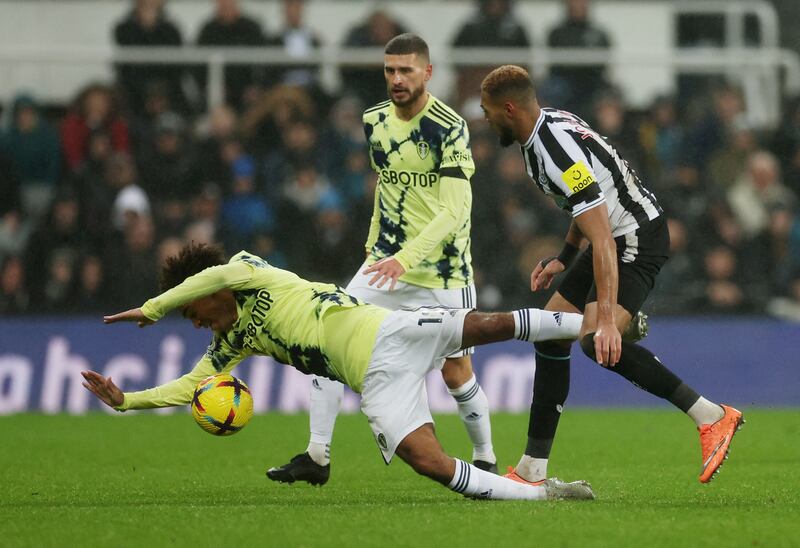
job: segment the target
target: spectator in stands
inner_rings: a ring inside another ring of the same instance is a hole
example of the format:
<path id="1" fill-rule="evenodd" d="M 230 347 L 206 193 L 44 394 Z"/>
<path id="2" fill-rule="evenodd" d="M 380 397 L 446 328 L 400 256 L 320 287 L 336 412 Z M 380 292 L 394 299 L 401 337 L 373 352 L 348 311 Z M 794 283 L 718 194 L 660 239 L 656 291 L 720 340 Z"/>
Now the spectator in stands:
<path id="1" fill-rule="evenodd" d="M 656 192 L 665 186 L 666 181 L 674 177 L 679 164 L 683 134 L 683 129 L 677 118 L 676 106 L 673 97 L 661 96 L 655 99 L 648 112 L 646 117 L 640 125 L 637 134 L 643 156 L 641 168 L 644 175 L 648 181 L 652 181 Z"/>
<path id="2" fill-rule="evenodd" d="M 659 189 L 657 196 L 662 206 L 669 214 L 677 216 L 688 228 L 690 233 L 694 233 L 705 222 L 709 222 L 707 211 L 709 205 L 708 184 L 701 178 L 697 169 L 682 160 L 677 167 L 672 178 L 668 179 L 663 188 Z"/>
<path id="3" fill-rule="evenodd" d="M 476 227 L 494 226 L 500 217 L 499 206 L 501 197 L 496 186 L 496 164 L 498 153 L 496 145 L 497 141 L 493 134 L 488 133 L 484 123 L 470 128 L 470 142 L 475 170 L 471 179 L 472 195 L 472 225 Z M 492 230 L 473 230 L 471 234 L 471 251 L 473 259 L 473 270 L 480 270 L 484 267 L 489 268 L 493 266 L 488 260 L 497 250 L 502 239 L 502 234 Z"/>
<path id="4" fill-rule="evenodd" d="M 51 281 L 55 284 L 50 289 L 53 302 L 66 303 L 66 282 L 71 284 L 73 280 L 72 269 L 74 260 L 87 245 L 87 236 L 79 222 L 80 205 L 79 195 L 69 188 L 63 188 L 57 194 L 43 222 L 31 237 L 25 259 L 28 285 L 33 303 L 42 303 L 46 299 L 43 290 L 48 279 L 57 274 Z M 56 260 L 57 253 L 63 254 Z"/>
<path id="5" fill-rule="evenodd" d="M 730 189 L 741 175 L 746 172 L 748 168 L 747 164 L 750 157 L 758 148 L 758 143 L 754 131 L 743 117 L 739 117 L 731 126 L 725 136 L 725 143 L 710 156 L 706 167 L 707 179 L 717 188 L 726 191 Z"/>
<path id="6" fill-rule="evenodd" d="M 735 313 L 751 312 L 755 310 L 755 302 L 744 292 L 739 279 L 740 275 L 737 256 L 733 250 L 726 246 L 720 245 L 707 250 L 703 258 L 705 285 L 704 290 L 695 306 L 695 310 L 705 314 L 722 313 L 726 314 Z"/>
<path id="7" fill-rule="evenodd" d="M 200 191 L 192 198 L 190 208 L 191 208 L 190 221 L 184 232 L 184 241 L 195 241 L 199 243 L 213 243 L 222 239 L 218 236 L 219 213 L 221 208 L 221 191 L 215 183 L 206 183 L 200 186 Z"/>
<path id="8" fill-rule="evenodd" d="M 527 32 L 514 15 L 512 9 L 512 0 L 476 0 L 476 11 L 472 17 L 461 26 L 452 42 L 453 48 L 472 48 L 476 47 L 489 48 L 495 47 L 504 48 L 530 48 L 530 42 Z M 458 73 L 457 82 L 457 104 L 462 105 L 468 98 L 477 94 L 482 80 L 493 66 L 457 66 Z"/>
<path id="9" fill-rule="evenodd" d="M 774 294 L 785 294 L 790 288 L 791 280 L 795 273 L 800 272 L 800 216 L 795 209 L 788 205 L 782 204 L 771 208 L 768 231 L 765 235 L 767 241 L 765 243 L 766 252 L 760 263 L 764 273 L 768 275 L 771 281 L 770 291 Z"/>
<path id="10" fill-rule="evenodd" d="M 320 175 L 327 178 L 328 168 L 327 162 L 333 160 L 326 155 L 319 152 L 319 135 L 317 129 L 312 123 L 305 121 L 296 121 L 287 127 L 283 132 L 282 136 L 283 148 L 275 150 L 264 158 L 265 179 L 267 184 L 266 192 L 268 197 L 275 199 L 282 191 L 275 185 L 292 178 L 300 167 L 310 166 Z"/>
<path id="11" fill-rule="evenodd" d="M 33 301 L 35 308 L 41 312 L 56 314 L 74 311 L 76 283 L 76 263 L 78 255 L 77 251 L 73 249 L 62 248 L 54 251 L 50 256 L 50 261 L 45 264 L 46 276 L 40 298 Z"/>
<path id="12" fill-rule="evenodd" d="M 321 41 L 315 31 L 308 27 L 303 20 L 305 0 L 283 0 L 284 16 L 284 26 L 273 40 L 274 45 L 282 46 L 288 55 L 299 60 L 297 65 L 283 66 L 276 81 L 284 85 L 302 87 L 308 89 L 315 93 L 319 92 L 318 79 L 319 67 L 314 64 L 305 63 L 310 55 L 321 45 Z"/>
<path id="13" fill-rule="evenodd" d="M 342 97 L 330 110 L 328 127 L 323 130 L 320 141 L 326 145 L 324 151 L 328 159 L 326 163 L 329 167 L 329 176 L 338 182 L 350 187 L 350 191 L 344 191 L 348 194 L 355 190 L 354 197 L 363 191 L 363 185 L 360 179 L 363 174 L 360 165 L 368 161 L 368 156 L 364 152 L 364 145 L 365 139 L 362 118 L 363 107 L 358 100 L 352 97 Z M 354 175 L 359 181 L 354 180 L 349 184 L 344 179 Z M 363 159 L 363 163 L 354 156 L 358 151 Z M 367 171 L 370 166 L 365 163 Z"/>
<path id="14" fill-rule="evenodd" d="M 609 89 L 595 96 L 596 100 L 593 107 L 592 126 L 599 134 L 608 139 L 633 168 L 638 170 L 643 163 L 643 154 L 636 130 L 635 124 L 628 115 L 621 95 L 618 91 Z"/>
<path id="15" fill-rule="evenodd" d="M 294 164 L 294 171 L 283 184 L 283 189 L 278 211 L 278 217 L 281 228 L 278 241 L 291 241 L 292 245 L 283 248 L 287 255 L 289 262 L 302 275 L 313 273 L 316 266 L 317 233 L 315 229 L 318 215 L 324 204 L 341 199 L 323 174 L 311 163 Z"/>
<path id="16" fill-rule="evenodd" d="M 785 175 L 784 180 L 787 186 L 800 198 L 800 96 L 787 105 L 782 125 L 775 134 L 770 147 L 781 163 L 782 171 Z"/>
<path id="17" fill-rule="evenodd" d="M 367 180 L 370 176 L 372 172 L 368 158 L 364 153 L 363 146 L 359 145 L 352 145 L 342 156 L 343 160 L 341 164 L 343 168 L 334 181 L 334 185 L 342 194 L 346 206 L 351 203 L 356 203 L 363 198 L 368 187 Z"/>
<path id="18" fill-rule="evenodd" d="M 76 292 L 73 303 L 73 312 L 83 314 L 108 312 L 110 304 L 106 289 L 104 264 L 98 255 L 90 254 L 82 257 L 78 267 L 78 276 Z"/>
<path id="19" fill-rule="evenodd" d="M 0 201 L 0 264 L 7 256 L 23 254 L 33 229 L 33 222 L 23 214 L 20 195 L 20 185 L 15 168 L 10 158 L 0 148 Z"/>
<path id="20" fill-rule="evenodd" d="M 153 221 L 148 215 L 142 214 L 131 217 L 123 232 L 122 245 L 114 249 L 114 253 L 110 254 L 108 272 L 109 278 L 114 280 L 113 287 L 117 289 L 112 297 L 115 303 L 122 303 L 121 306 L 134 306 L 149 294 L 156 292 L 158 287 L 156 269 L 157 254 Z"/>
<path id="21" fill-rule="evenodd" d="M 773 297 L 768 304 L 767 312 L 777 317 L 796 322 L 800 322 L 800 270 L 794 272 L 789 283 L 787 292 Z"/>
<path id="22" fill-rule="evenodd" d="M 764 151 L 757 151 L 750 155 L 747 161 L 747 172 L 743 174 L 729 191 L 727 195 L 733 214 L 743 230 L 745 237 L 752 238 L 768 228 L 771 209 L 781 206 L 791 205 L 798 200 L 782 183 L 780 179 L 780 168 L 777 160 L 771 153 Z"/>
<path id="23" fill-rule="evenodd" d="M 194 162 L 192 151 L 187 142 L 187 135 L 183 119 L 175 113 L 164 113 L 159 116 L 155 125 L 156 133 L 152 148 L 138 158 L 138 164 L 141 181 L 141 185 L 151 199 L 157 202 L 167 202 L 186 199 L 191 191 L 191 179 Z"/>
<path id="24" fill-rule="evenodd" d="M 179 110 L 170 96 L 168 88 L 160 82 L 152 82 L 144 89 L 144 104 L 142 108 L 132 113 L 130 123 L 131 147 L 134 156 L 138 158 L 152 150 L 156 139 L 157 131 L 156 125 L 159 118 L 162 114 L 173 113 Z"/>
<path id="25" fill-rule="evenodd" d="M 115 26 L 114 33 L 114 41 L 119 46 L 147 47 L 160 46 L 170 46 L 177 47 L 182 44 L 181 34 L 177 26 L 167 18 L 164 8 L 165 0 L 134 0 L 132 9 L 126 17 Z M 130 107 L 137 112 L 144 110 L 148 95 L 147 90 L 154 85 L 163 85 L 168 91 L 170 97 L 175 105 L 183 104 L 181 88 L 182 68 L 178 65 L 135 63 L 117 65 L 117 79 L 126 94 Z"/>
<path id="26" fill-rule="evenodd" d="M 715 152 L 725 145 L 728 136 L 735 123 L 743 115 L 744 105 L 741 93 L 738 89 L 730 85 L 722 85 L 713 90 L 711 98 L 713 105 L 707 111 L 706 115 L 688 131 L 682 156 L 698 173 L 703 174 L 710 158 Z"/>
<path id="27" fill-rule="evenodd" d="M 117 191 L 113 204 L 111 214 L 111 219 L 113 226 L 116 230 L 124 232 L 128 226 L 141 217 L 149 217 L 151 213 L 151 204 L 147 194 L 138 183 L 138 176 L 135 164 L 130 155 L 120 153 L 113 156 L 106 165 L 106 180 L 108 185 Z"/>
<path id="28" fill-rule="evenodd" d="M 221 218 L 224 244 L 227 249 L 249 249 L 256 235 L 263 233 L 271 233 L 274 229 L 275 219 L 273 210 L 265 200 L 256 192 L 255 174 L 255 164 L 253 158 L 248 155 L 242 155 L 233 164 L 233 182 L 231 194 L 223 201 Z"/>
<path id="29" fill-rule="evenodd" d="M 246 141 L 252 151 L 258 156 L 266 155 L 278 148 L 283 147 L 282 137 L 285 130 L 298 120 L 314 120 L 317 125 L 324 126 L 326 121 L 318 111 L 317 106 L 309 93 L 303 88 L 280 85 L 269 90 L 242 115 L 242 136 Z"/>
<path id="30" fill-rule="evenodd" d="M 690 233 L 687 226 L 680 219 L 670 216 L 667 220 L 670 238 L 670 248 L 669 259 L 661 269 L 653 295 L 654 311 L 659 314 L 677 314 L 686 313 L 694 303 L 698 301 L 702 295 L 704 287 L 698 276 L 695 266 L 696 262 L 690 250 Z"/>
<path id="31" fill-rule="evenodd" d="M 80 197 L 80 225 L 87 236 L 94 242 L 102 241 L 111 230 L 111 209 L 118 190 L 110 186 L 106 180 L 107 165 L 113 154 L 110 135 L 103 129 L 92 131 L 88 139 L 88 148 L 87 155 L 79 167 L 67 181 L 67 186 L 75 191 Z"/>
<path id="32" fill-rule="evenodd" d="M 60 161 L 60 147 L 56 131 L 42 116 L 38 105 L 31 95 L 20 94 L 12 102 L 9 127 L 0 131 L 0 147 L 13 161 L 16 174 L 20 179 L 22 204 L 25 213 L 37 219 L 45 212 L 54 194 L 59 175 Z"/>
<path id="33" fill-rule="evenodd" d="M 194 164 L 194 169 L 190 177 L 193 186 L 201 183 L 212 182 L 220 186 L 226 186 L 230 178 L 230 165 L 225 161 L 223 153 L 224 144 L 237 136 L 238 118 L 234 110 L 225 105 L 220 105 L 211 110 L 205 120 L 201 123 L 200 136 L 196 146 L 196 160 Z"/>
<path id="34" fill-rule="evenodd" d="M 255 47 L 268 45 L 268 40 L 260 24 L 254 19 L 244 15 L 241 11 L 238 0 L 215 0 L 216 9 L 212 17 L 203 24 L 196 43 L 201 46 Z M 258 88 L 265 83 L 266 75 L 264 66 L 255 65 L 239 65 L 225 67 L 226 101 L 238 109 L 250 101 L 244 95 L 252 95 L 257 92 Z M 206 74 L 205 70 L 198 76 L 204 89 L 206 84 L 205 78 Z"/>
<path id="35" fill-rule="evenodd" d="M 578 50 L 585 49 L 610 49 L 611 41 L 606 33 L 589 20 L 589 0 L 565 0 L 566 14 L 565 20 L 548 32 L 548 47 Z M 550 67 L 550 76 L 563 90 L 563 94 L 556 102 L 565 109 L 580 114 L 581 105 L 585 103 L 587 96 L 609 87 L 606 77 L 607 63 L 588 63 L 579 65 L 569 64 L 561 65 L 555 64 Z"/>
<path id="36" fill-rule="evenodd" d="M 0 269 L 0 316 L 6 316 L 25 313 L 29 311 L 30 301 L 25 282 L 25 268 L 24 263 L 20 257 L 14 255 L 7 257 L 1 262 L 2 266 Z"/>
<path id="37" fill-rule="evenodd" d="M 73 106 L 62 122 L 61 133 L 61 139 L 67 168 L 71 172 L 75 172 L 86 158 L 88 151 L 89 138 L 93 131 L 103 130 L 109 135 L 112 149 L 119 152 L 128 152 L 130 147 L 128 124 L 118 112 L 115 98 L 112 91 L 109 87 L 99 84 L 91 84 L 82 90 L 75 101 Z"/>
<path id="38" fill-rule="evenodd" d="M 367 66 L 361 65 L 342 65 L 341 71 L 343 88 L 345 94 L 357 96 L 363 104 L 371 106 L 386 99 L 387 95 L 386 85 L 382 70 L 375 68 L 382 67 L 383 56 L 377 53 L 374 65 Z M 342 46 L 349 48 L 383 48 L 388 41 L 394 37 L 407 31 L 405 27 L 395 20 L 385 11 L 381 9 L 375 9 L 368 17 L 366 21 L 357 25 L 349 30 Z"/>
<path id="39" fill-rule="evenodd" d="M 345 207 L 340 195 L 336 191 L 325 193 L 319 203 L 315 227 L 316 241 L 313 251 L 316 260 L 310 265 L 312 269 L 307 276 L 312 279 L 317 279 L 345 287 L 352 276 L 352 271 L 364 262 L 363 248 L 356 244 L 349 238 L 350 234 Z"/>
<path id="40" fill-rule="evenodd" d="M 457 32 L 453 42 L 453 47 L 495 47 L 510 48 L 519 47 L 523 48 L 531 46 L 526 30 L 512 13 L 512 0 L 478 0 L 476 13 Z"/>

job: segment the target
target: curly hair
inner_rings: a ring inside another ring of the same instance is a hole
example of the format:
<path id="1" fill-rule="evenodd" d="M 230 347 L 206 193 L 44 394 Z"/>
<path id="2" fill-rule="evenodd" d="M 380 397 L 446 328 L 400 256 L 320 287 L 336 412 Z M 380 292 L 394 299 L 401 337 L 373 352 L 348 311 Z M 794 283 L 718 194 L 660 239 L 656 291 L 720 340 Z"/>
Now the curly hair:
<path id="1" fill-rule="evenodd" d="M 226 260 L 224 252 L 221 247 L 202 243 L 196 244 L 192 242 L 184 246 L 178 254 L 167 258 L 161 270 L 160 285 L 160 290 L 164 292 L 182 283 L 185 279 L 210 267 L 225 264 Z"/>
<path id="2" fill-rule="evenodd" d="M 495 69 L 486 76 L 481 85 L 481 91 L 492 98 L 510 95 L 533 98 L 535 97 L 535 87 L 527 71 L 521 67 L 513 65 L 504 65 Z"/>

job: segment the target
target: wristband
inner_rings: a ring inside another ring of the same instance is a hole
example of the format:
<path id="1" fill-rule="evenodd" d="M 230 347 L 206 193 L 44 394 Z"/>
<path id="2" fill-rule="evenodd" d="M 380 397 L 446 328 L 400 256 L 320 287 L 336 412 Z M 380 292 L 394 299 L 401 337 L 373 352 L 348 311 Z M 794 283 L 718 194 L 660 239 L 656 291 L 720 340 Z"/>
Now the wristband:
<path id="1" fill-rule="evenodd" d="M 566 270 L 571 266 L 580 252 L 580 248 L 570 243 L 565 241 L 564 246 L 559 254 L 557 258 L 565 267 Z"/>

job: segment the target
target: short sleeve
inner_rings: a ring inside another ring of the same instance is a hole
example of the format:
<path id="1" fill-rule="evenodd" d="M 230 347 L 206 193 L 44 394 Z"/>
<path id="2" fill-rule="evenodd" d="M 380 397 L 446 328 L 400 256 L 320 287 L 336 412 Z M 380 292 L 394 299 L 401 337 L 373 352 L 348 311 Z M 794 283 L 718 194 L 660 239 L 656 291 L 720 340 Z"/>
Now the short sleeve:
<path id="1" fill-rule="evenodd" d="M 557 194 L 565 201 L 566 207 L 574 217 L 605 202 L 605 198 L 591 165 L 591 161 L 570 134 L 549 124 L 543 124 L 539 131 L 543 164 L 548 178 Z"/>

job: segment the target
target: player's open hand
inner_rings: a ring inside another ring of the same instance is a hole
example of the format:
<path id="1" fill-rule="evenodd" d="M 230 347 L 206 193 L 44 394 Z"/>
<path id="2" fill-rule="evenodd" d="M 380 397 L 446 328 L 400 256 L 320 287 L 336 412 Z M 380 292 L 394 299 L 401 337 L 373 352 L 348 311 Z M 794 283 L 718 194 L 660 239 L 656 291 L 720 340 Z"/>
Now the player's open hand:
<path id="1" fill-rule="evenodd" d="M 84 379 L 82 385 L 90 391 L 102 401 L 110 407 L 119 407 L 124 401 L 124 395 L 120 388 L 116 386 L 110 377 L 107 378 L 94 371 L 89 370 L 80 372 Z"/>
<path id="2" fill-rule="evenodd" d="M 390 282 L 389 291 L 393 290 L 399 278 L 405 273 L 405 269 L 395 257 L 388 257 L 376 262 L 361 273 L 366 274 L 374 273 L 368 284 L 371 286 L 377 283 L 377 288 L 382 288 L 388 282 Z"/>
<path id="3" fill-rule="evenodd" d="M 140 308 L 135 308 L 116 314 L 104 316 L 103 321 L 107 324 L 125 321 L 137 323 L 139 327 L 143 327 L 154 324 L 155 322 L 144 315 Z"/>
<path id="4" fill-rule="evenodd" d="M 531 275 L 531 290 L 535 292 L 541 289 L 548 289 L 550 286 L 555 276 L 565 270 L 564 264 L 556 258 L 552 258 L 550 261 L 545 260 L 538 262 Z"/>
<path id="5" fill-rule="evenodd" d="M 620 359 L 621 353 L 621 334 L 613 322 L 607 323 L 598 323 L 597 329 L 594 336 L 595 353 L 598 364 L 604 367 L 614 367 Z"/>

